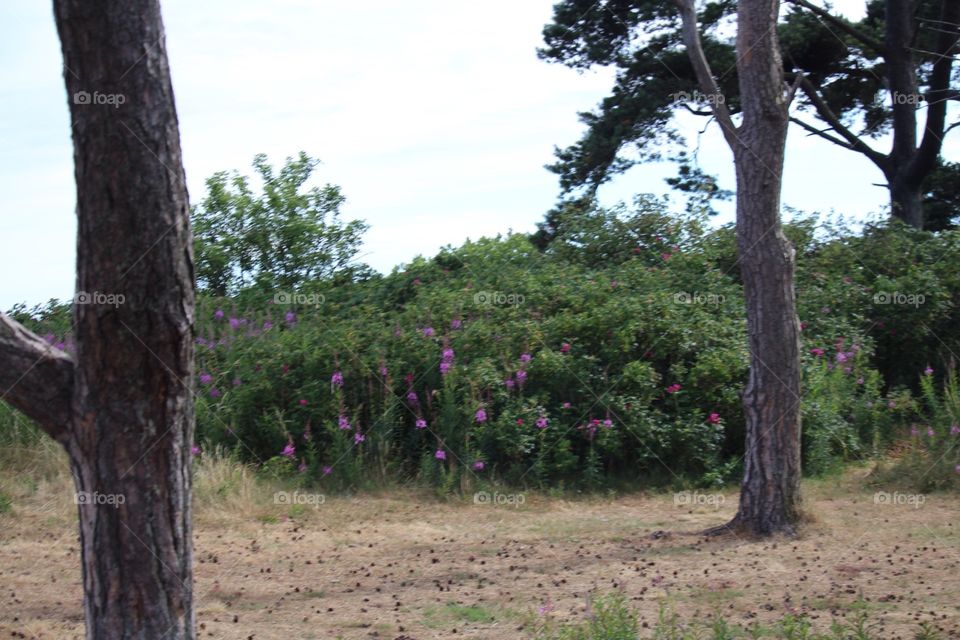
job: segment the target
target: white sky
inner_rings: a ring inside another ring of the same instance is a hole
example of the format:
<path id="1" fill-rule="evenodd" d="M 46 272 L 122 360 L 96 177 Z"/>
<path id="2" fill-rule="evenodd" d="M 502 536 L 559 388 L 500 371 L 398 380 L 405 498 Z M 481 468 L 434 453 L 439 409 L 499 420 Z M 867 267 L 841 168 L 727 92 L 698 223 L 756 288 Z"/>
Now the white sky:
<path id="1" fill-rule="evenodd" d="M 215 171 L 237 169 L 249 174 L 253 154 L 265 151 L 276 165 L 301 150 L 324 161 L 316 174 L 321 181 L 339 184 L 347 198 L 343 217 L 364 219 L 372 226 L 365 238 L 363 261 L 384 272 L 418 254 L 431 255 L 444 245 L 507 231 L 531 231 L 558 197 L 557 178 L 542 167 L 553 160 L 552 147 L 572 144 L 583 134 L 576 112 L 592 109 L 611 89 L 611 71 L 581 73 L 536 59 L 542 26 L 550 20 L 553 0 L 491 1 L 482 4 L 433 0 L 350 2 L 343 0 L 278 0 L 268 3 L 239 0 L 165 0 L 163 9 L 191 201 L 202 198 L 204 179 Z M 75 198 L 67 104 L 51 5 L 38 0 L 4 0 L 0 5 L 0 142 L 0 307 L 71 297 L 74 287 Z M 784 204 L 806 210 L 835 211 L 857 218 L 884 207 L 887 190 L 869 185 L 883 179 L 867 160 L 791 130 L 784 188 Z M 669 165 L 648 165 L 634 169 L 601 191 L 608 205 L 639 192 L 667 192 L 663 178 L 675 173 Z M 734 184 L 731 155 L 714 127 L 701 141 L 700 164 L 731 190 Z M 850 12 L 864 6 L 861 0 L 840 0 L 834 4 Z M 953 160 L 959 147 L 954 137 L 944 153 Z M 691 121 L 690 134 L 703 124 Z"/>

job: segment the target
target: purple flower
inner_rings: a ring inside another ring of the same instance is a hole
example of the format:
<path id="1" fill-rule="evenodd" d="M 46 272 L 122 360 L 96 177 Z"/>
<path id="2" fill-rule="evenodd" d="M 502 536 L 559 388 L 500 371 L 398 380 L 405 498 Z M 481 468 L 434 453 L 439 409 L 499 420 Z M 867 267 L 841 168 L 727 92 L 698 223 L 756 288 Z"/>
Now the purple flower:
<path id="1" fill-rule="evenodd" d="M 415 391 L 411 389 L 408 393 L 406 397 L 408 402 L 413 405 L 418 404 L 418 397 Z"/>
<path id="2" fill-rule="evenodd" d="M 923 372 L 925 376 L 929 376 L 933 374 L 934 370 L 931 367 L 927 366 Z"/>
<path id="3" fill-rule="evenodd" d="M 344 382 L 342 373 L 338 370 L 332 374 L 331 379 L 331 386 L 334 387 L 342 388 Z"/>
<path id="4" fill-rule="evenodd" d="M 424 419 L 420 418 L 418 418 L 415 423 L 415 428 L 418 429 L 426 429 L 427 427 L 427 423 Z"/>
<path id="5" fill-rule="evenodd" d="M 379 372 L 381 376 L 381 377 L 385 378 L 387 377 L 389 372 L 387 367 L 385 364 L 380 366 Z"/>
<path id="6" fill-rule="evenodd" d="M 825 352 L 823 348 L 815 348 L 810 348 L 809 352 L 813 355 L 817 357 L 821 357 L 823 356 Z"/>
<path id="7" fill-rule="evenodd" d="M 448 347 L 448 348 L 443 349 L 442 354 L 442 359 L 445 361 L 451 361 L 455 358 L 455 353 L 453 349 Z"/>
<path id="8" fill-rule="evenodd" d="M 201 448 L 197 445 L 193 445 L 191 448 L 191 452 L 192 456 L 197 456 L 201 454 Z"/>
<path id="9" fill-rule="evenodd" d="M 531 361 L 532 359 L 532 355 L 528 353 L 522 353 L 520 357 L 521 362 L 522 362 L 526 363 Z"/>
<path id="10" fill-rule="evenodd" d="M 273 323 L 269 320 L 265 320 L 263 324 L 263 330 L 268 330 L 272 328 L 273 327 Z"/>
<path id="11" fill-rule="evenodd" d="M 927 435 L 932 438 L 935 434 L 935 432 L 933 428 L 932 427 L 928 427 L 927 431 Z"/>
<path id="12" fill-rule="evenodd" d="M 514 389 L 515 385 L 515 381 L 511 378 L 509 378 L 504 381 L 505 386 L 510 390 Z"/>
<path id="13" fill-rule="evenodd" d="M 365 441 L 365 435 L 361 433 L 357 432 L 354 437 L 355 443 L 359 444 Z"/>
<path id="14" fill-rule="evenodd" d="M 564 353 L 568 353 L 571 349 L 571 344 L 569 343 L 564 342 L 561 346 L 561 352 Z"/>
<path id="15" fill-rule="evenodd" d="M 240 320 L 239 319 L 235 317 L 231 317 L 229 320 L 229 324 L 231 329 L 235 330 L 239 328 L 240 324 Z"/>
<path id="16" fill-rule="evenodd" d="M 460 329 L 462 325 L 462 321 L 459 319 L 453 319 L 451 322 L 451 328 L 457 330 L 455 329 Z"/>
<path id="17" fill-rule="evenodd" d="M 848 359 L 848 355 L 844 352 L 838 352 L 835 357 L 837 362 L 844 362 Z"/>
<path id="18" fill-rule="evenodd" d="M 476 422 L 481 423 L 485 422 L 487 419 L 487 415 L 484 409 L 480 407 L 475 414 L 475 418 Z"/>
<path id="19" fill-rule="evenodd" d="M 535 425 L 540 429 L 546 429 L 549 424 L 549 419 L 545 416 L 539 416 L 535 422 Z"/>
<path id="20" fill-rule="evenodd" d="M 572 406 L 570 402 L 565 402 L 562 404 L 562 408 L 566 409 L 570 409 Z"/>
<path id="21" fill-rule="evenodd" d="M 887 407 L 890 409 L 895 409 L 896 407 L 896 402 L 892 400 L 890 400 L 889 402 L 888 400 Z"/>
<path id="22" fill-rule="evenodd" d="M 521 369 L 516 372 L 516 379 L 518 384 L 522 385 L 525 381 L 527 376 L 527 371 Z"/>
<path id="23" fill-rule="evenodd" d="M 221 392 L 215 387 L 214 387 L 210 389 L 209 394 L 212 398 L 217 398 L 221 396 Z"/>
<path id="24" fill-rule="evenodd" d="M 862 385 L 865 384 L 865 381 L 863 377 L 862 376 L 858 378 L 856 382 L 858 385 Z"/>
<path id="25" fill-rule="evenodd" d="M 477 460 L 479 461 L 475 461 L 472 465 L 472 469 L 475 471 L 482 471 L 485 467 L 485 463 L 481 460 Z"/>
<path id="26" fill-rule="evenodd" d="M 332 472 L 332 467 L 330 466 L 324 466 L 322 469 L 322 474 L 325 476 L 330 475 Z"/>
<path id="27" fill-rule="evenodd" d="M 301 463 L 298 467 L 299 474 L 300 473 L 306 473 L 307 469 L 308 469 L 307 465 L 303 459 L 301 459 Z"/>
<path id="28" fill-rule="evenodd" d="M 613 427 L 613 424 L 611 419 L 608 418 L 603 421 L 602 426 L 609 429 Z"/>
<path id="29" fill-rule="evenodd" d="M 950 429 L 951 436 L 952 435 L 956 435 L 960 434 L 960 425 L 952 425 Z"/>
<path id="30" fill-rule="evenodd" d="M 352 428 L 348 419 L 346 415 L 341 414 L 338 419 L 338 425 L 339 429 L 344 430 L 349 430 Z"/>
<path id="31" fill-rule="evenodd" d="M 219 320 L 223 319 L 224 315 L 225 315 L 223 311 L 224 310 L 218 309 L 214 312 L 214 319 Z"/>
<path id="32" fill-rule="evenodd" d="M 427 338 L 434 336 L 434 329 L 430 326 L 425 326 L 427 327 L 423 327 L 422 332 L 424 336 L 425 337 L 429 337 Z"/>
<path id="33" fill-rule="evenodd" d="M 445 375 L 449 373 L 451 367 L 451 363 L 446 361 L 442 361 L 439 366 L 439 370 L 441 375 Z"/>
<path id="34" fill-rule="evenodd" d="M 285 314 L 285 321 L 288 325 L 292 325 L 296 323 L 296 314 L 292 311 L 287 311 Z"/>
<path id="35" fill-rule="evenodd" d="M 211 383 L 213 379 L 213 376 L 208 373 L 202 373 L 199 377 L 200 382 L 205 385 Z"/>
<path id="36" fill-rule="evenodd" d="M 283 449 L 281 453 L 282 456 L 292 459 L 295 457 L 295 446 L 291 440 Z"/>
<path id="37" fill-rule="evenodd" d="M 444 450 L 440 449 L 438 449 L 435 453 L 435 458 L 438 460 L 446 460 L 446 454 Z"/>

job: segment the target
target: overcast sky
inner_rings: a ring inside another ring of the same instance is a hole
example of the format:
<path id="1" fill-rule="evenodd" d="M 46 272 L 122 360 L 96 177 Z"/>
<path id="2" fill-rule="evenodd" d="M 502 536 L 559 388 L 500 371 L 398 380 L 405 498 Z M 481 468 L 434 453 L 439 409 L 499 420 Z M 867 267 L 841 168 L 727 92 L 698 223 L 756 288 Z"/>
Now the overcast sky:
<path id="1" fill-rule="evenodd" d="M 384 272 L 418 254 L 433 255 L 441 246 L 506 231 L 530 231 L 557 199 L 557 178 L 542 167 L 552 161 L 553 145 L 570 145 L 583 134 L 576 112 L 592 109 L 612 87 L 611 71 L 581 73 L 536 59 L 542 26 L 550 19 L 553 0 L 492 1 L 483 3 L 428 1 L 277 0 L 268 3 L 239 0 L 164 0 L 163 9 L 189 190 L 194 203 L 203 196 L 203 180 L 215 171 L 238 169 L 249 174 L 253 154 L 265 151 L 276 164 L 301 150 L 322 160 L 318 179 L 340 185 L 347 198 L 344 217 L 365 219 L 371 226 L 364 243 L 363 261 Z M 0 307 L 71 297 L 74 289 L 75 198 L 67 101 L 61 74 L 61 59 L 50 4 L 39 0 L 0 1 L 0 138 L 2 145 L 0 164 Z M 792 130 L 789 138 L 783 203 L 809 211 L 836 211 L 857 219 L 886 206 L 886 190 L 872 185 L 883 178 L 865 159 Z M 632 170 L 601 191 L 603 201 L 611 204 L 639 192 L 665 193 L 663 178 L 675 172 L 669 165 L 648 165 Z M 700 165 L 721 177 L 721 186 L 734 187 L 731 156 L 715 127 L 701 139 Z M 864 4 L 859 0 L 838 0 L 834 4 L 852 15 Z M 957 159 L 957 137 L 948 140 L 945 156 Z"/>

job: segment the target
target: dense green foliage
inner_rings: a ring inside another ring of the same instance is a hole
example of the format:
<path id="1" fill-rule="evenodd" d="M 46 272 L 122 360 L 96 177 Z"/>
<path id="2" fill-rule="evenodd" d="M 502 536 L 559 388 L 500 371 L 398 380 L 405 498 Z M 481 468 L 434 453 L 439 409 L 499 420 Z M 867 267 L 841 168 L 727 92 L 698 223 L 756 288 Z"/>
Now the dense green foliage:
<path id="1" fill-rule="evenodd" d="M 195 267 L 199 289 L 218 295 L 234 294 L 248 286 L 263 288 L 292 288 L 310 280 L 323 279 L 351 271 L 351 262 L 358 250 L 361 237 L 367 226 L 359 221 L 340 223 L 338 210 L 345 200 L 338 187 L 329 184 L 322 187 L 304 188 L 319 162 L 302 152 L 295 159 L 290 157 L 279 171 L 275 171 L 262 153 L 252 161 L 261 185 L 261 193 L 255 193 L 247 177 L 236 173 L 218 172 L 206 181 L 207 195 L 192 211 L 192 222 L 195 241 Z"/>
<path id="2" fill-rule="evenodd" d="M 523 234 L 484 239 L 418 259 L 385 277 L 311 279 L 277 297 L 278 288 L 254 286 L 231 298 L 200 296 L 197 329 L 198 451 L 221 444 L 272 472 L 351 488 L 372 482 L 418 480 L 452 492 L 499 481 L 516 486 L 589 489 L 642 484 L 715 484 L 738 478 L 745 431 L 739 397 L 747 371 L 745 320 L 732 228 L 708 229 L 701 215 L 667 215 L 663 201 L 645 197 L 610 211 L 575 206 L 559 212 L 554 232 L 541 251 Z M 910 424 L 922 425 L 912 450 L 923 459 L 938 457 L 958 440 L 956 392 L 939 392 L 958 348 L 955 263 L 960 256 L 957 232 L 934 234 L 883 224 L 856 233 L 800 217 L 786 228 L 799 253 L 798 298 L 804 339 L 803 452 L 806 473 L 824 473 L 843 461 L 881 454 L 895 440 L 911 441 Z M 14 316 L 70 351 L 68 307 L 52 305 L 30 312 L 14 309 Z M 923 480 L 941 487 L 957 480 L 952 454 Z"/>

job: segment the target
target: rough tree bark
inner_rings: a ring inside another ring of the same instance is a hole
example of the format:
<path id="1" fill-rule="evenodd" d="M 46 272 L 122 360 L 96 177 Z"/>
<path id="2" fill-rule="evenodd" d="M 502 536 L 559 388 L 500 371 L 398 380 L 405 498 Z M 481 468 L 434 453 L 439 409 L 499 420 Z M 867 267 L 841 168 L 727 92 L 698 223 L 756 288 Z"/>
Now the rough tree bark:
<path id="1" fill-rule="evenodd" d="M 158 1 L 54 0 L 55 19 L 61 42 L 73 135 L 78 218 L 77 290 L 74 307 L 75 358 L 57 351 L 13 321 L 0 315 L 0 380 L 7 401 L 34 420 L 67 449 L 77 492 L 87 639 L 193 639 L 190 447 L 193 436 L 192 368 L 193 280 L 192 244 L 177 121 Z"/>
<path id="2" fill-rule="evenodd" d="M 780 0 L 739 0 L 737 18 L 737 58 L 743 121 L 736 127 L 721 98 L 713 99 L 714 113 L 733 152 L 737 179 L 737 238 L 746 304 L 750 354 L 750 373 L 743 397 L 747 429 L 745 463 L 738 513 L 731 522 L 715 531 L 739 530 L 759 535 L 793 534 L 800 517 L 800 341 L 794 289 L 794 250 L 780 228 L 780 195 L 790 103 L 798 87 L 785 88 L 776 27 Z M 685 43 L 703 93 L 719 97 L 718 87 L 701 46 L 693 0 L 675 0 L 682 17 Z"/>

